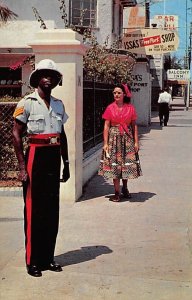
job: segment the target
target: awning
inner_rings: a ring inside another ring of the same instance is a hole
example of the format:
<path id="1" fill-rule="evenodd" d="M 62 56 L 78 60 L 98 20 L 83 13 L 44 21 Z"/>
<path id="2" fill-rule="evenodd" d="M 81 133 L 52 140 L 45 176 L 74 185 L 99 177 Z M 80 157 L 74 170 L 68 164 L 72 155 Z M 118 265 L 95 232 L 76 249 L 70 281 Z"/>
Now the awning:
<path id="1" fill-rule="evenodd" d="M 184 80 L 168 80 L 165 82 L 169 85 L 187 85 L 188 83 L 188 81 Z"/>
<path id="2" fill-rule="evenodd" d="M 18 54 L 31 54 L 33 53 L 33 49 L 32 48 L 28 46 L 26 47 L 21 47 L 23 48 L 19 47 L 15 46 L 16 47 L 0 47 L 0 52 L 1 56 L 3 54 L 10 54 L 8 55 L 13 54 L 11 55 Z"/>

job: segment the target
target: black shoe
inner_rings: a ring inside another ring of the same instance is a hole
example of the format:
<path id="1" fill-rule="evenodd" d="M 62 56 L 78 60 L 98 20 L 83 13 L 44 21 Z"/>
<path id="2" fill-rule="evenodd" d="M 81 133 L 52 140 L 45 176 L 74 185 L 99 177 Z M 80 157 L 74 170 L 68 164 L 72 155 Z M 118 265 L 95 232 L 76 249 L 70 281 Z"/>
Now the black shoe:
<path id="1" fill-rule="evenodd" d="M 108 200 L 115 202 L 120 202 L 121 201 L 120 197 L 119 192 L 115 192 L 115 195 L 111 198 Z"/>
<path id="2" fill-rule="evenodd" d="M 131 194 L 129 192 L 127 188 L 122 188 L 122 193 L 124 198 L 130 199 L 131 198 Z"/>
<path id="3" fill-rule="evenodd" d="M 57 263 L 55 263 L 54 261 L 50 263 L 48 267 L 48 270 L 56 272 L 61 272 L 62 271 L 62 267 Z"/>
<path id="4" fill-rule="evenodd" d="M 41 270 L 35 265 L 27 265 L 27 271 L 29 275 L 36 277 L 41 277 L 42 275 Z"/>

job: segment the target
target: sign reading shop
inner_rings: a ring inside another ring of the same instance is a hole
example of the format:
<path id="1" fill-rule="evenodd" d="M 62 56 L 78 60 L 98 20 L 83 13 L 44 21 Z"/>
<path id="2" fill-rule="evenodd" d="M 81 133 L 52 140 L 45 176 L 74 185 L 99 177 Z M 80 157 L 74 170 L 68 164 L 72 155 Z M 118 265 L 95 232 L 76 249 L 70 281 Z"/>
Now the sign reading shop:
<path id="1" fill-rule="evenodd" d="M 177 50 L 179 43 L 179 39 L 176 31 L 163 30 L 159 29 L 141 29 L 130 33 L 126 33 L 122 40 L 122 48 L 129 51 L 133 53 L 150 55 L 159 54 L 175 51 Z"/>

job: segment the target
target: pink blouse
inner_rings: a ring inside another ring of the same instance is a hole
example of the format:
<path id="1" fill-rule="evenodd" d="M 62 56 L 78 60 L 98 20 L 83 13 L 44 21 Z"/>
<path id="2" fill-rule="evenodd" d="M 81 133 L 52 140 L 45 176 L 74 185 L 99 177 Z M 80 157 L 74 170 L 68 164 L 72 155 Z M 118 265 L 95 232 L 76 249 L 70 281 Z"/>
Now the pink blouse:
<path id="1" fill-rule="evenodd" d="M 108 120 L 110 121 L 112 125 L 119 125 L 119 129 L 121 133 L 121 135 L 124 131 L 128 132 L 128 125 L 133 121 L 137 119 L 137 116 L 136 111 L 133 105 L 124 103 L 124 104 L 121 111 L 119 109 L 115 101 L 107 107 L 103 115 L 102 116 L 103 119 Z"/>

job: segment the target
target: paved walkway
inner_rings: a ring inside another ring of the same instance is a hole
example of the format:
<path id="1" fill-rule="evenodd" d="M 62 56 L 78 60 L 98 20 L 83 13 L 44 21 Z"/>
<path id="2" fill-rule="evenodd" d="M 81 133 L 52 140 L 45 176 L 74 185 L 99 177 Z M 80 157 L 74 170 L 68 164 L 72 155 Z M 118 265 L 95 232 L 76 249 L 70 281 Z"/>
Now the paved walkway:
<path id="1" fill-rule="evenodd" d="M 101 177 L 95 176 L 86 187 L 82 201 L 72 204 L 66 204 L 61 201 L 60 220 L 60 228 L 57 241 L 56 260 L 62 264 L 64 272 L 56 274 L 47 270 L 40 279 L 27 275 L 24 264 L 23 208 L 22 197 L 1 197 L 1 258 L 0 262 L 1 272 L 1 300 L 8 300 L 50 300 L 114 300 L 192 300 L 192 294 L 192 182 L 192 110 L 184 111 L 182 99 L 174 99 L 168 127 L 160 128 L 157 113 L 153 112 L 152 124 L 150 128 L 140 128 L 140 141 L 141 145 L 140 156 L 143 172 L 143 176 L 136 180 L 130 181 L 129 187 L 133 196 L 132 201 L 124 201 L 120 203 L 114 203 L 107 200 L 113 191 L 111 183 L 104 182 Z"/>

